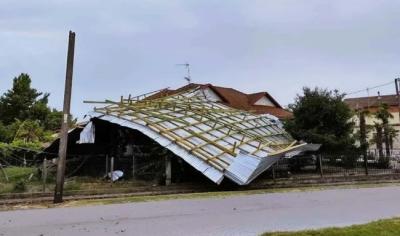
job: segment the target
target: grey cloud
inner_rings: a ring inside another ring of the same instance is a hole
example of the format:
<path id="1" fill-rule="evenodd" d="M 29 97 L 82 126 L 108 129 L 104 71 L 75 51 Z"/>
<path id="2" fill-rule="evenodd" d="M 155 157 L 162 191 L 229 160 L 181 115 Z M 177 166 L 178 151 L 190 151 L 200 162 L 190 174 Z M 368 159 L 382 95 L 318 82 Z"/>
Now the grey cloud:
<path id="1" fill-rule="evenodd" d="M 77 33 L 76 56 L 73 96 L 73 112 L 81 115 L 91 107 L 81 103 L 85 99 L 116 99 L 123 94 L 138 94 L 165 87 L 175 87 L 183 85 L 184 70 L 174 64 L 189 61 L 192 65 L 194 82 L 208 82 L 233 87 L 250 92 L 267 90 L 283 104 L 290 103 L 303 86 L 318 86 L 350 91 L 388 81 L 398 76 L 400 31 L 398 27 L 400 20 L 400 1 L 341 1 L 296 0 L 262 1 L 118 1 L 101 2 L 92 0 L 86 1 L 12 1 L 2 0 L 0 4 L 0 36 L 2 40 L 0 47 L 0 93 L 10 87 L 12 78 L 22 72 L 31 73 L 35 86 L 41 90 L 51 92 L 51 105 L 60 108 L 62 101 L 63 84 L 65 69 L 67 33 L 70 28 Z M 394 92 L 392 87 L 381 88 L 382 93 Z"/>

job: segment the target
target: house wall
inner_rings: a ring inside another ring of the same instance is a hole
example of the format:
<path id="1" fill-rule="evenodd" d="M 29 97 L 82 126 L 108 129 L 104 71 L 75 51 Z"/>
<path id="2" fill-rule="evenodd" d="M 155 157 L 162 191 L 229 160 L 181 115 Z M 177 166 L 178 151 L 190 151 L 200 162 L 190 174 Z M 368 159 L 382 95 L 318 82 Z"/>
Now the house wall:
<path id="1" fill-rule="evenodd" d="M 399 112 L 395 110 L 398 110 L 396 109 L 391 109 L 389 110 L 393 117 L 389 119 L 389 123 L 392 127 L 398 131 L 398 135 L 393 140 L 393 148 L 395 153 L 399 155 L 400 155 L 400 125 Z M 379 122 L 374 116 L 374 114 L 375 110 L 371 108 L 370 115 L 366 116 L 366 124 L 373 127 L 375 123 L 375 122 Z M 359 132 L 359 121 L 358 114 L 356 114 L 352 119 L 353 122 L 355 122 L 355 132 Z M 374 135 L 376 132 L 375 128 L 371 128 L 370 132 L 368 134 L 368 140 L 371 140 Z M 376 144 L 371 144 L 370 142 L 370 149 L 376 149 Z"/>
<path id="2" fill-rule="evenodd" d="M 221 99 L 215 92 L 208 88 L 204 89 L 203 89 L 198 92 L 203 94 L 200 95 L 205 95 L 207 99 L 213 101 L 217 102 L 218 101 L 222 101 Z"/>
<path id="3" fill-rule="evenodd" d="M 268 106 L 277 107 L 265 96 L 264 96 L 261 98 L 256 102 L 255 101 L 255 105 L 259 105 Z"/>

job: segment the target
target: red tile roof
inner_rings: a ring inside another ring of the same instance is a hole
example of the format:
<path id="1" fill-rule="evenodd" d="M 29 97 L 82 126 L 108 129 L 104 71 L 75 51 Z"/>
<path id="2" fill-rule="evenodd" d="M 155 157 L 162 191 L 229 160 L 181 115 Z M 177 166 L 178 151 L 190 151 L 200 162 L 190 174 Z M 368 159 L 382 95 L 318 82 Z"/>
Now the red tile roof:
<path id="1" fill-rule="evenodd" d="M 379 107 L 380 104 L 385 103 L 390 106 L 398 106 L 398 102 L 397 97 L 396 95 L 385 95 L 381 96 L 373 96 L 367 97 L 349 98 L 344 100 L 345 103 L 349 105 L 352 109 L 361 109 L 368 108 Z"/>
<path id="2" fill-rule="evenodd" d="M 248 94 L 241 92 L 232 88 L 221 87 L 210 84 L 199 84 L 191 83 L 175 90 L 171 90 L 167 89 L 159 92 L 147 98 L 148 99 L 152 99 L 170 95 L 190 89 L 199 87 L 202 88 L 209 88 L 219 96 L 224 104 L 234 108 L 253 112 L 259 114 L 263 114 L 267 113 L 275 116 L 279 118 L 287 118 L 292 116 L 292 113 L 283 109 L 279 103 L 269 94 L 267 92 L 263 92 Z M 256 102 L 264 96 L 266 96 L 275 106 L 254 105 Z"/>

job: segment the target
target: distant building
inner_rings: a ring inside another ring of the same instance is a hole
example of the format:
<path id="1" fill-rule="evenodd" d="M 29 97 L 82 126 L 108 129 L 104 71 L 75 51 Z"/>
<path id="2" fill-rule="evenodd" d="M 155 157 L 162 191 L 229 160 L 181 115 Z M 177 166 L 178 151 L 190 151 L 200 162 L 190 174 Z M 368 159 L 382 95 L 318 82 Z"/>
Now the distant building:
<path id="1" fill-rule="evenodd" d="M 249 94 L 244 93 L 232 88 L 221 87 L 210 84 L 199 84 L 192 83 L 174 90 L 166 89 L 159 92 L 149 97 L 153 98 L 171 95 L 191 89 L 199 87 L 202 89 L 205 95 L 209 99 L 213 101 L 219 102 L 230 107 L 243 110 L 249 111 L 258 114 L 270 114 L 280 119 L 288 118 L 292 116 L 292 113 L 286 110 L 267 92 L 261 92 Z"/>
<path id="2" fill-rule="evenodd" d="M 347 104 L 355 111 L 366 110 L 370 111 L 370 115 L 366 117 L 366 124 L 372 126 L 377 121 L 375 118 L 373 113 L 376 112 L 381 104 L 387 104 L 389 107 L 389 111 L 394 117 L 389 119 L 389 124 L 397 130 L 399 131 L 398 136 L 393 139 L 393 148 L 396 154 L 400 154 L 400 137 L 399 107 L 398 104 L 397 95 L 384 95 L 382 96 L 375 96 L 365 97 L 349 98 L 344 100 L 346 104 Z M 353 119 L 356 125 L 356 129 L 359 129 L 359 121 L 357 112 Z M 369 134 L 369 138 L 372 138 L 375 133 L 376 135 L 376 130 L 373 128 Z M 370 149 L 376 149 L 376 145 L 372 143 L 370 145 Z"/>

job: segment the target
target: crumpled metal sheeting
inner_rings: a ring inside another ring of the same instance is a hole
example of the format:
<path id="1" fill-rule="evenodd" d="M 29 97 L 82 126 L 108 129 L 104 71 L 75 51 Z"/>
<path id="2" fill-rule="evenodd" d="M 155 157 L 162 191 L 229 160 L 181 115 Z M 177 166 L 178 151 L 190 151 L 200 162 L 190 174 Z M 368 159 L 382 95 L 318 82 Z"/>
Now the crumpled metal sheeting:
<path id="1" fill-rule="evenodd" d="M 224 174 L 208 164 L 197 157 L 189 153 L 189 152 L 175 144 L 166 138 L 153 131 L 145 126 L 116 117 L 108 115 L 104 115 L 101 113 L 93 112 L 90 116 L 100 119 L 129 128 L 137 130 L 141 132 L 158 143 L 162 146 L 168 149 L 176 155 L 180 157 L 194 168 L 202 173 L 207 177 L 214 182 L 218 184 L 222 182 Z"/>
<path id="2" fill-rule="evenodd" d="M 220 103 L 211 101 L 206 98 L 196 96 L 196 91 L 190 91 L 185 93 L 160 99 L 134 101 L 123 99 L 119 102 L 108 102 L 111 104 L 104 107 L 96 108 L 92 116 L 101 119 L 140 131 L 164 147 L 170 150 L 216 183 L 220 183 L 225 176 L 239 184 L 247 184 L 261 173 L 267 169 L 290 150 L 293 154 L 297 147 L 292 137 L 285 131 L 277 118 L 270 115 L 259 115 L 230 108 Z M 270 154 L 280 152 L 278 156 L 270 158 Z"/>
<path id="3" fill-rule="evenodd" d="M 237 156 L 234 161 L 225 172 L 225 175 L 237 183 L 241 185 L 245 185 L 251 182 L 255 178 L 279 160 L 279 157 L 275 157 L 269 158 L 271 157 L 262 158 L 254 156 L 248 155 L 242 155 Z"/>
<path id="4" fill-rule="evenodd" d="M 95 125 L 94 127 L 93 122 L 89 122 L 84 128 L 81 132 L 80 134 L 80 138 L 79 142 L 80 144 L 85 143 L 94 143 L 95 141 Z"/>
<path id="5" fill-rule="evenodd" d="M 93 112 L 91 116 L 116 124 L 139 131 L 151 138 L 162 146 L 168 149 L 181 158 L 214 182 L 218 184 L 222 181 L 225 176 L 240 185 L 244 185 L 250 183 L 255 178 L 275 163 L 280 158 L 276 157 L 269 157 L 261 158 L 240 152 L 236 157 L 230 158 L 231 163 L 224 173 L 214 168 L 204 161 L 180 147 L 173 142 L 153 131 L 144 125 L 133 122 L 111 115 L 105 115 L 101 113 Z"/>

